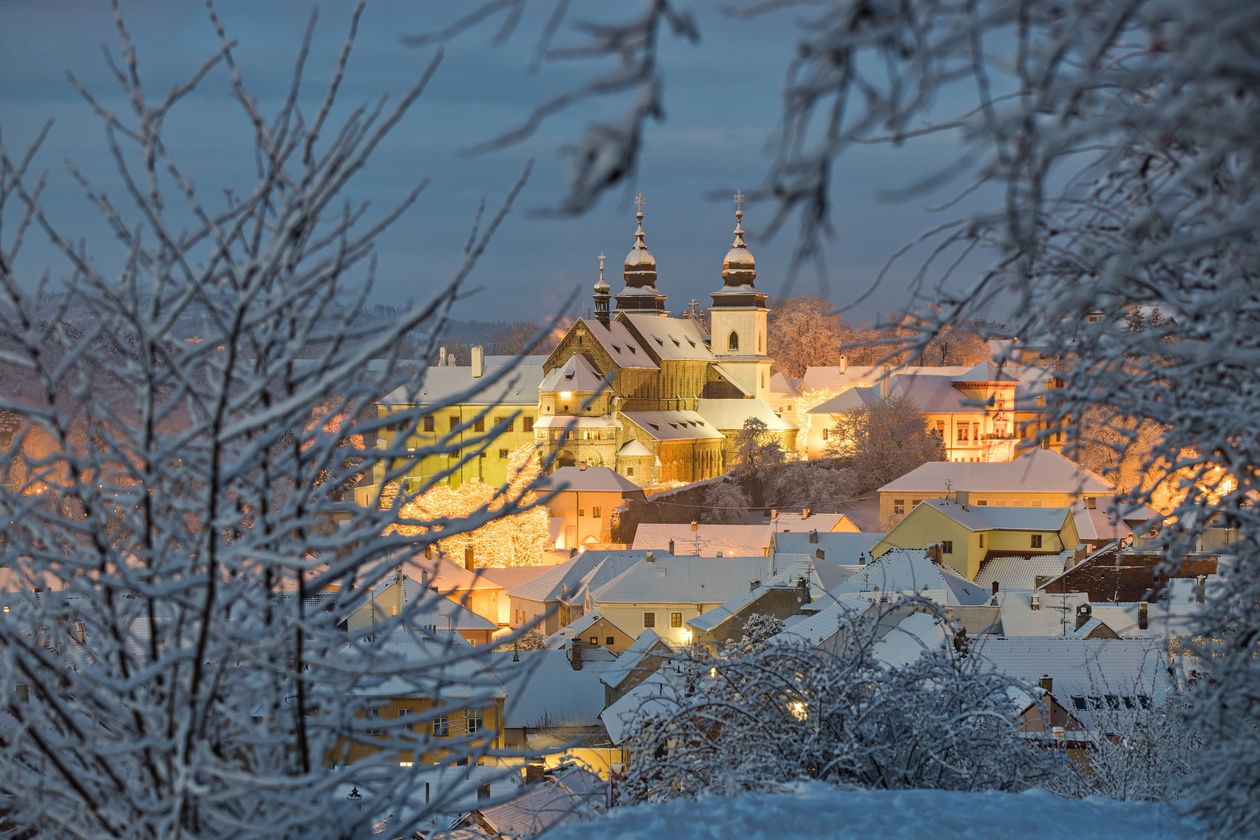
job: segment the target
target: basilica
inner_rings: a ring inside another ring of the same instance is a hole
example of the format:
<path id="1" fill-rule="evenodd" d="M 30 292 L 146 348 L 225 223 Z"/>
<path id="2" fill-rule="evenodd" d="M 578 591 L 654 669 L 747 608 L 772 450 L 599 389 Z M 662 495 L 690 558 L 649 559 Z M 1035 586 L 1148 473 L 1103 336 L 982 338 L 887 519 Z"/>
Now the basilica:
<path id="1" fill-rule="evenodd" d="M 756 261 L 744 242 L 742 196 L 736 196 L 734 241 L 722 264 L 722 286 L 712 293 L 708 328 L 694 310 L 674 317 L 665 309 L 666 296 L 658 287 L 657 263 L 646 244 L 642 195 L 637 201 L 635 241 L 624 262 L 624 288 L 614 296 L 604 277 L 604 257 L 593 296 L 593 318 L 578 319 L 543 364 L 537 419 L 533 425 L 536 446 L 558 466 L 589 464 L 610 467 L 639 486 L 694 481 L 718 476 L 735 464 L 734 438 L 749 419 L 761 420 L 789 452 L 795 447 L 796 426 L 780 418 L 768 404 L 771 359 L 767 354 L 767 295 L 756 288 Z"/>

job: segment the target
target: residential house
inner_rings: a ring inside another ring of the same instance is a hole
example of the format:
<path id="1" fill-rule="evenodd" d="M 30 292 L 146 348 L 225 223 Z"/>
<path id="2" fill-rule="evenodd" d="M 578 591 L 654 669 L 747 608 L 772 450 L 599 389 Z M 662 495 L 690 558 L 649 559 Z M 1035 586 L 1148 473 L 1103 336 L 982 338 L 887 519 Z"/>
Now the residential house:
<path id="1" fill-rule="evenodd" d="M 993 506 L 1047 508 L 1068 507 L 1079 501 L 1087 510 L 1107 505 L 1116 492 L 1112 483 L 1051 450 L 1033 449 L 1007 462 L 928 462 L 878 489 L 881 521 L 890 525 L 900 520 L 922 500 L 951 498 L 961 504 L 977 507 Z"/>
<path id="2" fill-rule="evenodd" d="M 588 612 L 546 638 L 546 648 L 551 649 L 562 649 L 570 646 L 575 639 L 581 641 L 584 649 L 605 648 L 616 654 L 620 654 L 631 646 L 636 640 L 636 636 L 627 632 L 597 612 Z"/>
<path id="3" fill-rule="evenodd" d="M 457 601 L 439 594 L 430 586 L 406 576 L 400 571 L 361 597 L 361 605 L 347 618 L 347 629 L 352 633 L 380 632 L 389 629 L 401 629 L 410 633 L 457 633 L 471 644 L 487 645 L 498 627 L 496 623 L 475 613 Z"/>
<path id="4" fill-rule="evenodd" d="M 438 835 L 451 840 L 473 840 L 477 838 L 510 838 L 522 840 L 536 836 L 560 826 L 592 819 L 609 805 L 607 785 L 589 771 L 575 764 L 566 764 L 557 768 L 540 772 L 508 799 L 468 812 L 449 829 Z"/>
<path id="5" fill-rule="evenodd" d="M 1025 555 L 1056 554 L 1073 548 L 1079 543 L 1075 523 L 1069 508 L 1024 508 L 962 505 L 947 499 L 929 499 L 920 503 L 888 532 L 872 551 L 877 557 L 894 548 L 932 549 L 939 552 L 940 562 L 948 565 L 970 580 L 974 580 L 984 559 L 1001 554 Z"/>
<path id="6" fill-rule="evenodd" d="M 512 628 L 531 626 L 545 636 L 551 635 L 587 612 L 589 591 L 620 574 L 645 556 L 646 552 L 634 550 L 600 551 L 581 552 L 561 564 L 549 568 L 542 574 L 509 592 Z"/>
<path id="7" fill-rule="evenodd" d="M 604 673 L 602 680 L 605 686 L 605 707 L 611 706 L 644 681 L 674 655 L 674 650 L 653 630 L 645 628 L 626 650 L 621 653 L 615 663 Z"/>
<path id="8" fill-rule="evenodd" d="M 583 465 L 562 467 L 540 480 L 538 487 L 544 493 L 555 493 L 546 503 L 553 518 L 562 520 L 555 548 L 562 549 L 582 548 L 591 545 L 612 542 L 611 530 L 614 510 L 620 507 L 629 499 L 642 500 L 646 496 L 641 488 L 609 467 Z"/>
<path id="9" fill-rule="evenodd" d="M 729 525 L 693 522 L 689 524 L 667 523 L 640 523 L 636 530 L 633 544 L 634 550 L 651 550 L 676 555 L 688 555 L 714 557 L 746 556 L 769 556 L 773 538 L 773 525 L 769 523 L 756 525 Z"/>

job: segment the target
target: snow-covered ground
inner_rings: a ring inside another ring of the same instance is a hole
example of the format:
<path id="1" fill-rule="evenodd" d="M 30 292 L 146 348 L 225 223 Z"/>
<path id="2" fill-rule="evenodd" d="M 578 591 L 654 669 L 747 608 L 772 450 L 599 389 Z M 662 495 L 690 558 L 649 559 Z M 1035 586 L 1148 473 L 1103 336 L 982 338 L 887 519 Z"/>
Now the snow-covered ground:
<path id="1" fill-rule="evenodd" d="M 793 793 L 678 801 L 613 810 L 592 823 L 570 824 L 547 834 L 548 840 L 588 840 L 592 837 L 607 837 L 619 840 L 732 840 L 780 840 L 840 838 L 920 838 L 949 839 L 1065 838 L 1087 840 L 1094 838 L 1137 838 L 1158 840 L 1202 837 L 1196 822 L 1164 804 L 1121 802 L 1096 797 L 1084 800 L 1065 799 L 1040 789 L 1017 794 L 995 792 L 963 793 L 928 790 L 882 791 L 846 791 L 816 783 L 802 785 Z"/>

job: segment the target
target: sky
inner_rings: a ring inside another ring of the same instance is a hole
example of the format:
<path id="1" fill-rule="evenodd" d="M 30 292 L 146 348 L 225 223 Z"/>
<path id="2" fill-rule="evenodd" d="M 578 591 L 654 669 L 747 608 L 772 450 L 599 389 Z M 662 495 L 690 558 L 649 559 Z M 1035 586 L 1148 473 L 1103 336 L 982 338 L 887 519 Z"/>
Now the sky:
<path id="1" fill-rule="evenodd" d="M 660 53 L 665 76 L 665 120 L 650 125 L 638 172 L 629 184 L 609 192 L 591 212 L 577 218 L 540 214 L 564 195 L 566 162 L 560 151 L 589 123 L 618 117 L 626 100 L 588 100 L 550 120 L 526 142 L 474 157 L 464 151 L 518 125 L 536 104 L 604 69 L 582 60 L 531 68 L 539 31 L 553 4 L 534 3 L 507 42 L 495 45 L 496 24 L 473 28 L 447 45 L 438 71 L 424 94 L 347 192 L 382 213 L 422 179 L 430 180 L 418 203 L 379 241 L 376 304 L 427 300 L 456 270 L 480 201 L 495 208 L 531 159 L 535 167 L 511 215 L 491 242 L 454 313 L 464 319 L 518 321 L 587 313 L 602 251 L 614 295 L 622 288 L 621 264 L 634 241 L 634 194 L 644 194 L 646 242 L 658 263 L 658 288 L 675 314 L 693 298 L 705 306 L 721 284 L 721 261 L 732 242 L 734 190 L 754 191 L 766 174 L 779 118 L 785 68 L 795 42 L 792 14 L 745 21 L 721 15 L 716 4 L 682 1 L 695 12 L 701 35 L 698 45 L 667 38 Z M 102 45 L 119 55 L 111 12 L 104 0 L 0 0 L 0 137 L 11 155 L 21 153 L 50 119 L 51 129 L 37 160 L 49 172 L 45 206 L 59 226 L 98 249 L 100 264 L 108 266 L 110 235 L 66 170 L 68 160 L 110 196 L 122 191 L 100 122 L 66 77 L 71 72 L 110 109 L 127 110 L 103 57 Z M 854 305 L 894 250 L 940 220 L 923 209 L 944 194 L 894 204 L 879 194 L 927 172 L 952 150 L 863 148 L 840 165 L 833 186 L 835 236 L 827 242 L 824 274 L 805 269 L 789 286 L 787 274 L 795 232 L 790 226 L 767 240 L 770 205 L 753 201 L 745 205 L 746 240 L 758 261 L 757 287 L 773 297 L 801 293 L 824 294 L 851 319 L 869 319 L 912 304 L 906 288 L 916 260 L 904 260 L 867 301 Z M 471 5 L 372 0 L 360 27 L 338 113 L 384 94 L 397 97 L 423 70 L 436 50 L 406 45 L 402 36 L 437 30 Z M 229 98 L 227 75 L 219 69 L 167 119 L 168 142 L 210 204 L 229 186 L 243 184 L 252 163 L 243 111 Z M 312 3 L 302 0 L 220 0 L 215 4 L 232 39 L 245 81 L 265 112 L 274 109 L 286 90 Z M 216 50 L 217 40 L 202 3 L 120 0 L 148 91 L 156 93 L 189 76 Z M 321 92 L 348 26 L 350 3 L 329 2 L 322 5 L 305 80 L 310 102 Z M 24 277 L 35 277 L 46 265 L 55 279 L 65 267 L 46 244 L 31 235 L 18 265 Z M 573 43 L 571 23 L 590 7 L 579 5 L 555 43 Z"/>

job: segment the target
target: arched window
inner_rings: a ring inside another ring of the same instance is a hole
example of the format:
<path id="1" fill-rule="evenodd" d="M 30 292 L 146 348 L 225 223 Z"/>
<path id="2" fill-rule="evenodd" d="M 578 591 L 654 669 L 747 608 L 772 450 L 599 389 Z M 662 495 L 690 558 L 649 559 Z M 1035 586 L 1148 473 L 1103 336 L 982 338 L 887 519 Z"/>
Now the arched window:
<path id="1" fill-rule="evenodd" d="M 735 351 L 739 349 L 739 339 L 737 333 L 733 331 L 729 334 L 728 345 L 728 350 Z"/>

